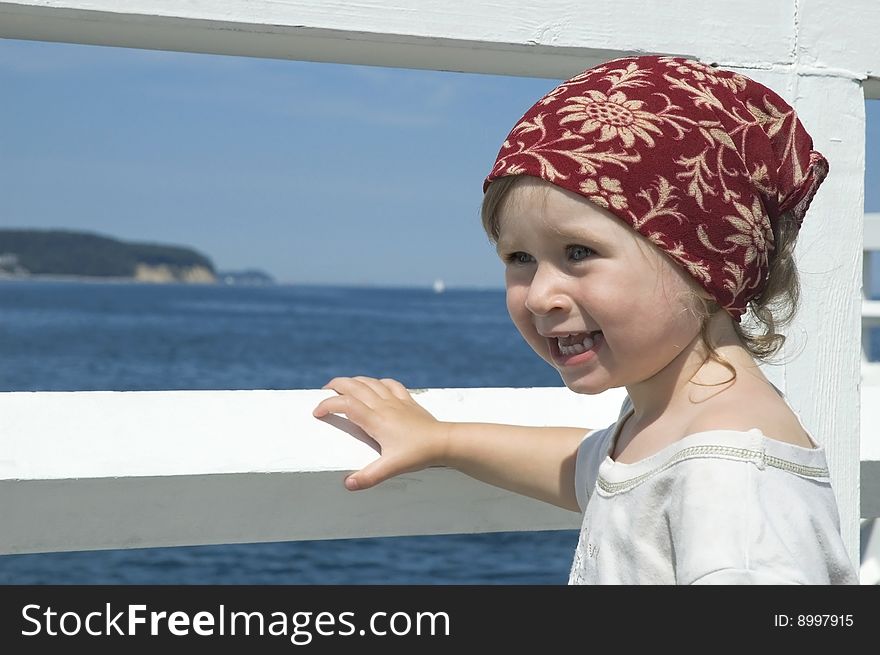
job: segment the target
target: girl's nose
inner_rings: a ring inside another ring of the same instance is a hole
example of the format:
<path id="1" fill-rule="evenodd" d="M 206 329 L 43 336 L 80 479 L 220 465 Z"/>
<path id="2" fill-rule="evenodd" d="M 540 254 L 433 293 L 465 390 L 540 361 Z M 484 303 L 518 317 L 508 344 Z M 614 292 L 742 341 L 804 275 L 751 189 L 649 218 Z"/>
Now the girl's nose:
<path id="1" fill-rule="evenodd" d="M 531 281 L 525 302 L 526 307 L 533 315 L 545 315 L 557 309 L 567 309 L 571 303 L 564 289 L 558 271 L 539 265 Z"/>

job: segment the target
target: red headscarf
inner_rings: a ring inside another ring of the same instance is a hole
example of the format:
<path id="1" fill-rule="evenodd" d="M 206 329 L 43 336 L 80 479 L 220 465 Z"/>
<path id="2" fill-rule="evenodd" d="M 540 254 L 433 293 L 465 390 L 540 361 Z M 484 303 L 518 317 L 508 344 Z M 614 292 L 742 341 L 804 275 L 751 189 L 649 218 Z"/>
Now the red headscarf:
<path id="1" fill-rule="evenodd" d="M 532 106 L 509 133 L 484 184 L 484 192 L 493 179 L 516 175 L 531 175 L 583 196 L 614 213 L 679 263 L 736 319 L 744 313 L 747 302 L 763 290 L 768 270 L 768 256 L 774 249 L 771 223 L 790 211 L 799 226 L 829 167 L 824 157 L 812 149 L 812 141 L 790 105 L 770 89 L 744 76 L 679 57 L 643 56 L 618 59 L 588 70 L 559 85 Z"/>

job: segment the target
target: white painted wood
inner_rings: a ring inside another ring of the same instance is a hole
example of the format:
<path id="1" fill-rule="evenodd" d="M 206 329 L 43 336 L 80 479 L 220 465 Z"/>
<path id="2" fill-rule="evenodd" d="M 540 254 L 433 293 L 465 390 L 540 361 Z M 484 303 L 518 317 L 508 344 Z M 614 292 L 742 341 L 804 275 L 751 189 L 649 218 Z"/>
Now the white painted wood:
<path id="1" fill-rule="evenodd" d="M 880 250 L 880 213 L 875 212 L 873 213 L 866 213 L 864 219 L 864 229 L 863 250 L 867 251 Z"/>
<path id="2" fill-rule="evenodd" d="M 798 25 L 797 36 L 798 63 L 812 69 L 826 69 L 830 72 L 844 70 L 863 73 L 866 97 L 880 98 L 880 49 L 877 44 L 877 34 L 880 27 L 880 3 L 873 0 L 854 2 L 837 2 L 826 0 L 796 0 Z"/>
<path id="3" fill-rule="evenodd" d="M 0 554 L 13 553 L 376 536 L 577 528 L 580 516 L 490 487 L 445 468 L 397 477 L 370 490 L 351 494 L 341 486 L 345 473 L 361 468 L 378 455 L 367 443 L 334 426 L 311 417 L 311 408 L 330 392 L 317 391 L 1 393 L 0 470 Z M 564 389 L 443 389 L 418 394 L 419 401 L 444 420 L 509 421 L 527 425 L 562 424 L 598 427 L 614 421 L 623 395 L 619 389 L 595 397 L 579 396 Z M 879 386 L 867 394 L 862 422 L 868 426 L 880 418 Z M 880 453 L 865 442 L 862 452 L 863 467 L 876 467 Z M 863 516 L 880 516 L 870 491 L 863 487 Z"/>
<path id="4" fill-rule="evenodd" d="M 363 0 L 359 2 L 304 0 L 200 0 L 130 0 L 124 3 L 113 0 L 32 0 L 0 3 L 0 37 L 61 41 L 197 52 L 563 78 L 605 59 L 633 52 L 653 52 L 697 56 L 705 60 L 766 68 L 793 60 L 802 20 L 797 23 L 798 0 L 770 1 L 645 3 L 640 0 L 595 0 L 587 4 L 570 0 L 536 0 L 526 3 L 456 0 L 439 3 L 428 0 Z M 850 78 L 865 78 L 867 66 L 860 57 L 847 57 Z M 817 66 L 823 71 L 828 61 L 816 59 Z M 872 58 L 869 39 L 865 46 L 866 57 Z"/>
<path id="5" fill-rule="evenodd" d="M 870 301 L 862 301 L 862 316 L 870 322 L 880 319 L 880 301 L 876 300 Z"/>
<path id="6" fill-rule="evenodd" d="M 862 391 L 865 392 L 865 387 L 872 386 L 880 387 L 880 362 L 863 362 L 861 369 Z M 864 420 L 865 412 L 873 409 L 864 405 L 866 400 L 863 392 L 862 397 L 863 405 L 861 415 Z"/>
<path id="7" fill-rule="evenodd" d="M 861 517 L 866 518 L 875 518 L 880 517 L 880 364 L 874 364 L 874 372 L 877 377 L 872 385 L 863 385 L 862 392 L 861 432 L 862 436 L 860 453 L 861 465 Z M 876 545 L 880 549 L 880 542 Z"/>
<path id="8" fill-rule="evenodd" d="M 398 477 L 369 490 L 350 492 L 343 488 L 343 477 L 378 457 L 363 433 L 359 439 L 339 428 L 346 420 L 319 421 L 310 414 L 315 405 L 334 391 L 235 391 L 0 393 L 0 553 L 10 553 L 377 536 L 579 528 L 580 515 L 477 482 L 453 470 L 437 468 Z M 441 420 L 458 420 L 602 427 L 616 420 L 623 394 L 617 389 L 595 397 L 579 396 L 564 388 L 533 389 L 437 389 L 418 394 L 418 400 Z"/>
<path id="9" fill-rule="evenodd" d="M 874 3 L 862 2 L 845 6 L 823 0 L 708 2 L 645 3 L 640 0 L 595 0 L 587 4 L 566 0 L 534 0 L 528 3 L 456 0 L 439 3 L 428 0 L 363 0 L 359 2 L 304 0 L 194 0 L 184 3 L 173 0 L 91 0 L 28 0 L 0 3 L 0 37 L 60 41 L 196 52 L 563 78 L 610 57 L 633 52 L 681 54 L 755 69 L 797 62 L 800 74 L 834 75 L 863 80 L 869 97 L 880 97 L 877 49 L 873 47 L 880 8 Z"/>

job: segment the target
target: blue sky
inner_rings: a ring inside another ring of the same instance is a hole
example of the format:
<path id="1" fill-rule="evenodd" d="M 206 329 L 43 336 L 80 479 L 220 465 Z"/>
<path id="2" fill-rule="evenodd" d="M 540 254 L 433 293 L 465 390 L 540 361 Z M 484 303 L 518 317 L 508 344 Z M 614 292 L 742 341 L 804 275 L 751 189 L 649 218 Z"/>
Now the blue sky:
<path id="1" fill-rule="evenodd" d="M 219 269 L 262 268 L 282 282 L 422 286 L 442 277 L 448 286 L 503 287 L 502 269 L 481 229 L 478 214 L 483 179 L 510 127 L 537 98 L 557 84 L 555 80 L 350 66 L 0 39 L 0 120 L 5 127 L 0 136 L 0 227 L 83 229 L 119 238 L 190 246 L 210 256 Z M 880 212 L 880 101 L 869 101 L 866 210 Z"/>

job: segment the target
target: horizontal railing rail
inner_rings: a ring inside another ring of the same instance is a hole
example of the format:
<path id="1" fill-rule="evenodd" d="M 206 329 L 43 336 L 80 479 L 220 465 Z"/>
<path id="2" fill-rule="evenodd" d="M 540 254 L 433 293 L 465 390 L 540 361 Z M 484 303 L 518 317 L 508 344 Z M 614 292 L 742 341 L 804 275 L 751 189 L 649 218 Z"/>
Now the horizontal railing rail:
<path id="1" fill-rule="evenodd" d="M 315 404 L 333 392 L 323 391 L 223 391 L 0 393 L 0 499 L 0 553 L 17 553 L 380 536 L 534 530 L 576 529 L 580 515 L 478 482 L 450 469 L 435 468 L 391 479 L 369 490 L 350 492 L 342 487 L 345 473 L 361 468 L 378 456 L 371 439 L 339 416 L 321 422 L 310 415 Z M 624 392 L 620 388 L 595 396 L 576 395 L 565 388 L 502 389 L 432 389 L 416 394 L 420 402 L 441 420 L 491 421 L 533 425 L 545 424 L 602 427 L 615 421 Z M 862 442 L 862 517 L 880 516 L 880 450 Z M 877 420 L 880 387 L 864 389 L 862 426 Z"/>
<path id="2" fill-rule="evenodd" d="M 360 469 L 378 456 L 371 439 L 342 417 L 316 420 L 310 412 L 330 391 L 231 391 L 0 393 L 0 553 L 16 553 L 380 536 L 532 530 L 573 529 L 580 525 L 578 514 L 484 484 L 448 468 L 435 468 L 394 478 L 366 491 L 350 492 L 342 486 L 345 473 Z M 577 395 L 564 388 L 524 389 L 434 389 L 417 394 L 420 402 L 440 419 L 601 427 L 615 420 L 623 396 L 619 389 L 594 397 Z"/>
<path id="3" fill-rule="evenodd" d="M 866 213 L 864 221 L 863 242 L 863 288 L 865 297 L 862 303 L 862 350 L 863 354 L 862 371 L 862 384 L 869 386 L 880 386 L 880 362 L 871 361 L 871 329 L 880 328 L 880 300 L 870 299 L 870 290 L 873 282 L 872 265 L 872 253 L 880 250 L 880 213 Z M 865 433 L 863 428 L 863 439 L 872 433 Z"/>

